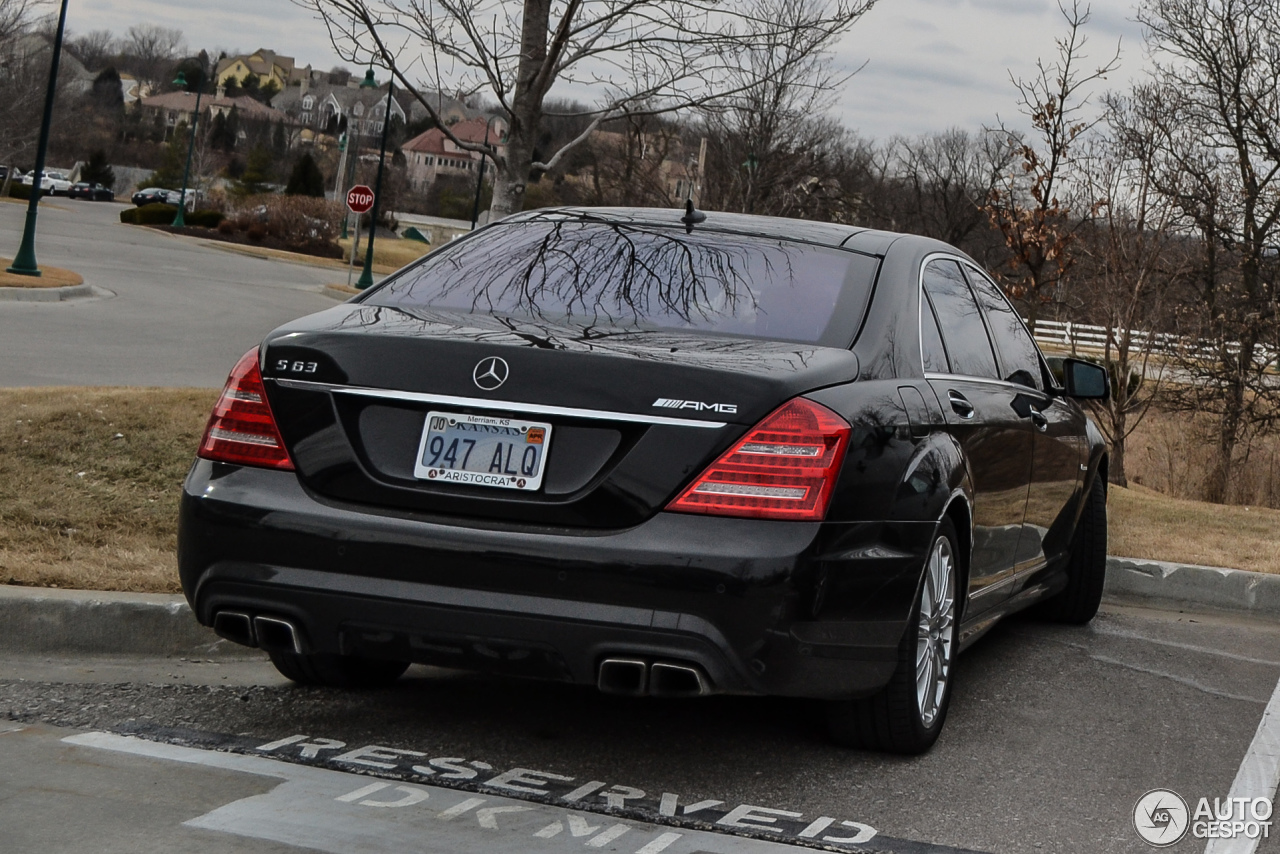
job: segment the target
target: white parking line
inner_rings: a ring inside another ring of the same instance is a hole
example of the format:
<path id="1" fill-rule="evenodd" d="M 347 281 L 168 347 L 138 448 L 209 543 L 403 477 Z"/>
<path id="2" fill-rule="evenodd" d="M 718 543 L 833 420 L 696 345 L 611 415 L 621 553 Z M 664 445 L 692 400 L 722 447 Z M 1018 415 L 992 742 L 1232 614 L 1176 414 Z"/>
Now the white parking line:
<path id="1" fill-rule="evenodd" d="M 1243 760 L 1230 791 L 1229 798 L 1236 799 L 1270 798 L 1274 802 L 1280 782 L 1280 684 L 1279 682 L 1266 708 L 1252 742 Z M 1228 839 L 1211 839 L 1205 848 L 1205 854 L 1254 854 L 1261 840 L 1243 835 Z"/>
<path id="2" fill-rule="evenodd" d="M 1096 626 L 1090 628 L 1094 634 L 1130 640 L 1223 658 L 1243 662 L 1276 667 L 1280 667 L 1280 660 L 1262 659 L 1203 646 L 1156 638 L 1129 631 Z"/>

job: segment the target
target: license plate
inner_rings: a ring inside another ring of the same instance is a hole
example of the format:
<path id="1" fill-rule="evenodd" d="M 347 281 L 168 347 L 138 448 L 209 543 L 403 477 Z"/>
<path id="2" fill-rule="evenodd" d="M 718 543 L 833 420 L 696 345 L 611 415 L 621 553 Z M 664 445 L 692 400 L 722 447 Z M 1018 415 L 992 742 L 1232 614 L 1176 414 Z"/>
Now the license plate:
<path id="1" fill-rule="evenodd" d="M 415 477 L 428 481 L 505 488 L 530 491 L 540 487 L 552 428 L 550 424 L 497 417 L 436 412 L 428 412 L 415 465 Z"/>

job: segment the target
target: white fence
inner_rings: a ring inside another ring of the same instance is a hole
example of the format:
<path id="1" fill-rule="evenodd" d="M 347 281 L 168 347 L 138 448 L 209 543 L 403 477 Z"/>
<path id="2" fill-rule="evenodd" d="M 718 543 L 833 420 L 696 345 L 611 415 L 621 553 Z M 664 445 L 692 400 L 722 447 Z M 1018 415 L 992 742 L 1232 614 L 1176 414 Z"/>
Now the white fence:
<path id="1" fill-rule="evenodd" d="M 1034 325 L 1033 334 L 1037 342 L 1043 347 L 1054 350 L 1066 350 L 1073 353 L 1086 351 L 1091 355 L 1102 355 L 1108 340 L 1107 328 L 1101 326 L 1037 319 Z M 1154 355 L 1168 355 L 1179 353 L 1205 359 L 1215 359 L 1218 353 L 1218 343 L 1207 339 L 1193 340 L 1184 337 L 1166 333 L 1151 333 L 1141 330 L 1130 330 L 1131 340 L 1129 351 L 1135 355 L 1147 349 Z M 1256 354 L 1264 369 L 1274 369 L 1278 354 L 1276 350 L 1265 345 L 1257 345 Z M 1240 345 L 1236 342 L 1228 342 L 1227 349 L 1232 354 L 1238 353 Z M 1121 341 L 1124 330 L 1118 328 L 1111 330 L 1115 341 Z M 1195 348 L 1189 354 L 1188 348 Z"/>

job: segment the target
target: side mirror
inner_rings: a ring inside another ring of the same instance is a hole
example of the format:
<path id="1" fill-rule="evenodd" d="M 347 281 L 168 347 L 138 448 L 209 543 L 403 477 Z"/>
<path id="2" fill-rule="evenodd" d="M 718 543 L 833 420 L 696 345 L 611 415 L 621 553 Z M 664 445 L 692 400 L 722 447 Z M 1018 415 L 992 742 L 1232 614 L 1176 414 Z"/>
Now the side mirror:
<path id="1" fill-rule="evenodd" d="M 1076 359 L 1069 358 L 1062 360 L 1063 382 L 1067 396 L 1078 399 L 1105 400 L 1110 397 L 1110 383 L 1106 369 L 1093 363 Z"/>

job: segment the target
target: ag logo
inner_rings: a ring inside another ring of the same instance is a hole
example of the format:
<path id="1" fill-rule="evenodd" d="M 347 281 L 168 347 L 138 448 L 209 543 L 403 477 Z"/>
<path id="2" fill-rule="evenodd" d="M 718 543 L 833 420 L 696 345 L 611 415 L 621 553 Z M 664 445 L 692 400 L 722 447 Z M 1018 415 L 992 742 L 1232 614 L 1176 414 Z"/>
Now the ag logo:
<path id="1" fill-rule="evenodd" d="M 1134 806 L 1133 823 L 1136 831 L 1143 840 L 1154 847 L 1166 847 L 1176 844 L 1186 835 L 1189 825 L 1189 816 L 1187 804 L 1176 792 L 1164 789 L 1154 789 L 1143 795 Z"/>
<path id="2" fill-rule="evenodd" d="M 499 357 L 488 357 L 478 362 L 473 371 L 473 382 L 481 389 L 485 391 L 493 391 L 502 385 L 507 379 L 509 372 L 509 367 L 505 360 Z"/>

